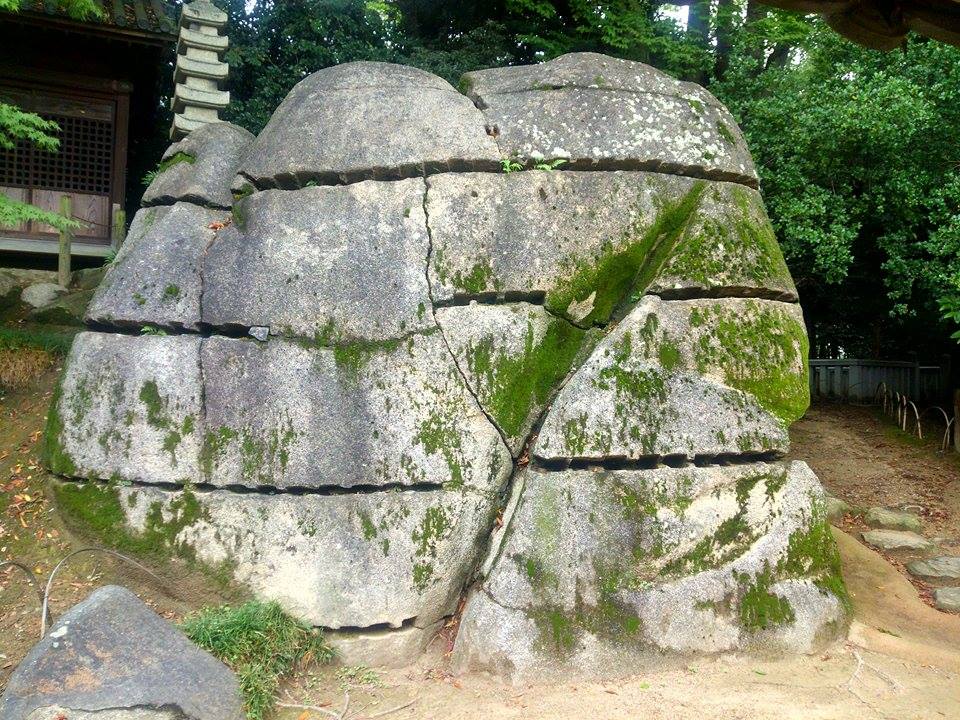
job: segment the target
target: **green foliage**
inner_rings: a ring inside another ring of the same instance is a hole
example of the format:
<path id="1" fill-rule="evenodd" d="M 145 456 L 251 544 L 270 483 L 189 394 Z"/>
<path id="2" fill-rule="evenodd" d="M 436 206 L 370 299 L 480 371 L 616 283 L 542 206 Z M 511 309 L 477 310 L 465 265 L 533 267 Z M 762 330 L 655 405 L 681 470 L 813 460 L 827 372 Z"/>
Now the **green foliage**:
<path id="1" fill-rule="evenodd" d="M 0 149 L 13 149 L 18 141 L 25 141 L 47 152 L 56 152 L 59 148 L 59 140 L 55 135 L 60 129 L 57 123 L 43 118 L 34 113 L 24 112 L 19 108 L 0 99 Z M 83 224 L 62 216 L 10 198 L 0 192 L 0 226 L 16 227 L 25 222 L 43 223 L 61 231 L 80 228 Z M 71 17 L 82 20 L 102 16 L 103 11 L 94 0 L 59 0 L 58 7 Z M 15 12 L 21 10 L 22 0 L 0 0 L 0 11 Z"/>
<path id="2" fill-rule="evenodd" d="M 945 349 L 946 327 L 940 323 L 940 306 L 947 317 L 958 287 L 952 279 L 960 275 L 960 167 L 956 162 L 956 139 L 960 134 L 960 49 L 916 38 L 908 40 L 903 52 L 884 54 L 854 46 L 817 22 L 794 18 L 789 25 L 766 21 L 744 27 L 725 78 L 711 87 L 739 119 L 757 163 L 768 210 L 804 303 L 815 353 L 894 354 L 920 350 L 932 355 Z M 770 32 L 792 45 L 792 60 L 773 64 L 755 51 Z"/>
<path id="3" fill-rule="evenodd" d="M 330 662 L 335 652 L 325 643 L 322 631 L 303 624 L 286 613 L 277 602 L 260 602 L 252 601 L 237 607 L 206 608 L 184 620 L 181 628 L 191 640 L 223 661 L 237 674 L 248 718 L 252 720 L 261 720 L 273 707 L 281 679 L 301 664 L 312 662 Z"/>
<path id="4" fill-rule="evenodd" d="M 70 333 L 55 332 L 39 329 L 24 329 L 0 327 L 0 350 L 39 349 L 60 356 L 66 356 L 72 344 L 74 335 Z"/>

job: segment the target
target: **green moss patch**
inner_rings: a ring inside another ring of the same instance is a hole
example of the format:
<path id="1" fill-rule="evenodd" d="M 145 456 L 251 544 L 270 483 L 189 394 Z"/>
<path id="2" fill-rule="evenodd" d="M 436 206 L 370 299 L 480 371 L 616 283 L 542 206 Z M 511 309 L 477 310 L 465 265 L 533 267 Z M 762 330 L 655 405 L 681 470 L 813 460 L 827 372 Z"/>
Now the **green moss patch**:
<path id="1" fill-rule="evenodd" d="M 715 188 L 711 190 L 715 204 L 721 210 L 717 217 L 705 217 L 696 232 L 690 231 L 677 243 L 673 253 L 664 263 L 659 277 L 664 286 L 669 287 L 678 282 L 707 288 L 725 285 L 747 285 L 766 286 L 774 289 L 793 288 L 793 283 L 772 226 L 765 212 L 758 194 L 741 187 Z"/>
<path id="2" fill-rule="evenodd" d="M 209 478 L 217 467 L 231 452 L 239 461 L 239 476 L 236 481 L 244 484 L 265 485 L 276 485 L 284 476 L 289 460 L 290 449 L 298 434 L 288 419 L 286 424 L 258 432 L 247 428 L 236 429 L 224 426 L 206 432 L 201 446 L 200 457 L 200 468 L 204 476 Z"/>
<path id="3" fill-rule="evenodd" d="M 698 372 L 704 373 L 716 368 L 723 373 L 725 384 L 754 396 L 761 406 L 787 424 L 799 419 L 809 406 L 808 361 L 809 344 L 803 324 L 779 309 L 758 301 L 746 301 L 746 308 L 727 306 L 719 302 L 698 311 L 705 328 L 694 349 Z"/>
<path id="4" fill-rule="evenodd" d="M 626 331 L 612 348 L 613 356 L 612 361 L 598 372 L 592 383 L 598 390 L 611 391 L 615 394 L 614 415 L 606 429 L 595 433 L 590 437 L 585 437 L 584 428 L 569 423 L 563 427 L 567 442 L 574 454 L 580 454 L 587 449 L 607 453 L 612 445 L 612 433 L 616 432 L 623 442 L 629 441 L 639 445 L 643 454 L 652 454 L 656 452 L 658 434 L 669 417 L 670 410 L 666 403 L 667 397 L 666 373 L 662 369 L 653 367 L 637 368 L 633 357 L 635 340 L 631 331 Z"/>
<path id="5" fill-rule="evenodd" d="M 556 312 L 568 316 L 572 306 L 592 301 L 592 309 L 584 317 L 576 319 L 577 324 L 585 327 L 594 324 L 602 324 L 608 321 L 617 307 L 638 292 L 642 292 L 659 272 L 696 211 L 706 184 L 697 180 L 684 196 L 675 202 L 664 204 L 650 225 L 643 221 L 629 231 L 626 237 L 619 241 L 608 241 L 597 256 L 587 261 L 572 259 L 567 261 L 567 278 L 548 294 L 545 301 L 547 307 Z"/>
<path id="6" fill-rule="evenodd" d="M 146 511 L 146 524 L 142 531 L 133 530 L 126 523 L 127 514 L 122 505 L 118 488 L 112 484 L 63 482 L 54 481 L 49 484 L 59 513 L 74 531 L 102 546 L 155 563 L 163 570 L 173 557 L 186 562 L 191 569 L 202 573 L 216 587 L 234 594 L 245 594 L 233 581 L 233 564 L 229 559 L 217 566 L 211 566 L 197 559 L 195 548 L 179 537 L 183 530 L 209 517 L 191 488 L 186 487 L 165 506 L 158 501 L 152 503 Z M 133 507 L 136 503 L 135 490 L 128 496 L 128 506 Z"/>
<path id="7" fill-rule="evenodd" d="M 567 375 L 584 342 L 585 332 L 560 319 L 551 319 L 542 337 L 536 338 L 532 320 L 528 320 L 523 350 L 517 353 L 498 352 L 495 337 L 486 338 L 470 346 L 467 351 L 467 361 L 470 373 L 475 380 L 475 390 L 485 409 L 508 438 L 518 438 L 525 435 L 539 410 L 548 400 L 552 392 Z"/>
<path id="8" fill-rule="evenodd" d="M 69 477 L 76 477 L 78 469 L 76 463 L 63 446 L 64 421 L 60 413 L 60 404 L 62 396 L 62 386 L 63 378 L 61 377 L 53 393 L 47 415 L 46 423 L 40 451 L 41 462 L 52 473 Z"/>
<path id="9" fill-rule="evenodd" d="M 190 164 L 194 164 L 197 159 L 195 155 L 186 152 L 180 151 L 166 159 L 161 161 L 157 168 L 157 173 L 160 174 L 177 165 L 183 163 Z"/>
<path id="10" fill-rule="evenodd" d="M 774 626 L 790 623 L 795 620 L 795 613 L 788 600 L 770 591 L 771 575 L 768 567 L 750 583 L 740 600 L 739 609 L 739 615 L 741 626 L 750 631 L 756 631 L 770 628 Z"/>

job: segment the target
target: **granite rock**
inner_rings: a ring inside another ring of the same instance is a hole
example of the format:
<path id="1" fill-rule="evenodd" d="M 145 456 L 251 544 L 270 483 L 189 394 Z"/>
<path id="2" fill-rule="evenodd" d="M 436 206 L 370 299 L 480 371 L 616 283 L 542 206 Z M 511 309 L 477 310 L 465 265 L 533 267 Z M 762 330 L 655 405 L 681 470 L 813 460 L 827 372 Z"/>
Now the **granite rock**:
<path id="1" fill-rule="evenodd" d="M 225 122 L 205 124 L 168 148 L 162 157 L 159 171 L 144 193 L 142 199 L 143 205 L 168 205 L 181 201 L 217 208 L 229 208 L 233 200 L 230 189 L 239 164 L 247 148 L 254 141 L 254 136 L 244 128 Z"/>
<path id="2" fill-rule="evenodd" d="M 113 585 L 99 588 L 57 620 L 45 637 L 33 647 L 11 676 L 0 704 L 0 720 L 53 720 L 60 711 L 60 717 L 112 720 L 138 720 L 167 717 L 191 720 L 243 720 L 238 681 L 224 664 L 195 645 L 174 626 L 157 615 L 130 591 Z"/>
<path id="3" fill-rule="evenodd" d="M 239 201 L 234 224 L 218 234 L 204 261 L 203 322 L 218 328 L 268 326 L 273 333 L 341 342 L 358 340 L 381 341 L 433 326 L 425 269 L 429 244 L 423 212 L 424 183 L 418 178 L 389 183 L 363 182 L 344 187 L 312 187 L 293 192 L 276 190 L 259 193 Z"/>
<path id="4" fill-rule="evenodd" d="M 483 491 L 499 490 L 511 470 L 510 456 L 494 426 L 487 420 L 466 386 L 437 331 L 373 346 L 315 347 L 275 338 L 266 343 L 219 337 L 204 340 L 202 351 L 206 423 L 201 463 L 203 481 L 219 486 L 294 488 L 341 488 L 466 486 Z"/>
<path id="5" fill-rule="evenodd" d="M 64 374 L 49 411 L 44 446 L 44 458 L 52 471 L 65 476 L 130 481 L 177 483 L 193 481 L 199 477 L 199 453 L 203 412 L 199 354 L 200 336 L 132 336 L 93 332 L 77 334 L 66 362 Z"/>
<path id="6" fill-rule="evenodd" d="M 918 532 L 922 532 L 922 523 L 918 515 L 908 512 L 892 510 L 880 507 L 874 507 L 867 510 L 863 517 L 865 522 L 869 527 Z"/>
<path id="7" fill-rule="evenodd" d="M 679 296 L 689 292 L 795 299 L 796 292 L 757 192 L 734 183 L 712 182 L 649 172 L 600 172 L 529 171 L 497 175 L 486 173 L 443 174 L 428 178 L 427 211 L 433 245 L 430 268 L 432 296 L 440 304 L 459 298 L 533 299 L 582 326 L 606 323 L 618 306 L 644 290 Z"/>
<path id="8" fill-rule="evenodd" d="M 55 283 L 49 282 L 43 282 L 30 285 L 24 288 L 20 294 L 20 298 L 22 302 L 32 307 L 37 309 L 46 307 L 53 303 L 59 296 L 67 292 L 66 288 L 61 287 Z"/>
<path id="9" fill-rule="evenodd" d="M 907 569 L 912 575 L 925 579 L 949 580 L 960 579 L 960 557 L 954 556 L 941 556 L 912 562 L 907 565 Z"/>
<path id="10" fill-rule="evenodd" d="M 495 169 L 500 165 L 495 141 L 485 133 L 483 116 L 469 100 L 440 78 L 421 70 L 378 62 L 351 62 L 316 72 L 302 80 L 289 92 L 249 150 L 246 160 L 240 166 L 241 177 L 257 188 L 298 188 L 309 182 L 332 184 L 368 179 L 393 179 L 442 170 Z"/>
<path id="11" fill-rule="evenodd" d="M 741 182 L 756 187 L 758 179 L 748 148 L 732 116 L 710 93 L 695 85 L 680 82 L 647 65 L 591 53 L 571 53 L 537 65 L 498 68 L 465 73 L 461 85 L 481 110 L 504 156 L 533 160 L 563 158 L 573 167 L 613 169 L 645 169 Z"/>
<path id="12" fill-rule="evenodd" d="M 946 587 L 933 590 L 933 597 L 935 608 L 949 612 L 960 612 L 960 587 Z"/>
<path id="13" fill-rule="evenodd" d="M 822 488 L 804 463 L 757 464 L 746 466 L 603 471 L 526 472 L 522 496 L 494 569 L 468 602 L 454 651 L 455 669 L 489 670 L 517 681 L 554 676 L 626 674 L 635 663 L 622 664 L 623 656 L 641 657 L 654 651 L 684 653 L 760 649 L 810 653 L 844 629 L 846 597 L 839 574 L 839 557 L 823 514 Z"/>
<path id="14" fill-rule="evenodd" d="M 667 301 L 647 295 L 604 339 L 563 388 L 548 412 L 531 454 L 547 461 L 582 458 L 631 458 L 676 455 L 686 457 L 786 452 L 788 444 L 786 426 L 805 412 L 809 399 L 806 369 L 807 343 L 799 306 L 766 300 L 734 299 Z"/>
<path id="15" fill-rule="evenodd" d="M 437 321 L 456 362 L 481 406 L 505 437 L 512 454 L 516 456 L 524 445 L 531 430 L 562 381 L 593 344 L 593 337 L 565 320 L 551 315 L 541 307 L 525 303 L 486 305 L 473 303 L 469 305 L 440 308 L 436 311 Z"/>
<path id="16" fill-rule="evenodd" d="M 85 316 L 86 321 L 103 325 L 138 328 L 148 325 L 179 329 L 197 329 L 201 318 L 201 281 L 203 257 L 216 235 L 215 224 L 225 222 L 229 217 L 226 213 L 179 201 L 175 205 L 142 208 L 135 216 L 126 241 L 122 246 L 87 308 Z"/>
<path id="17" fill-rule="evenodd" d="M 924 551 L 932 549 L 934 545 L 931 541 L 911 531 L 878 529 L 863 532 L 862 537 L 866 543 L 882 550 L 897 550 Z"/>
<path id="18" fill-rule="evenodd" d="M 235 582 L 250 589 L 258 597 L 277 601 L 290 612 L 312 624 L 334 629 L 376 626 L 428 628 L 456 609 L 457 600 L 477 561 L 496 510 L 495 495 L 466 489 L 370 492 L 341 494 L 235 493 L 226 490 L 198 491 L 172 491 L 154 487 L 119 487 L 117 493 L 131 533 L 143 532 L 156 522 L 157 509 L 173 530 L 171 545 L 213 568 L 224 567 Z M 182 518 L 182 507 L 196 508 L 187 522 Z"/>

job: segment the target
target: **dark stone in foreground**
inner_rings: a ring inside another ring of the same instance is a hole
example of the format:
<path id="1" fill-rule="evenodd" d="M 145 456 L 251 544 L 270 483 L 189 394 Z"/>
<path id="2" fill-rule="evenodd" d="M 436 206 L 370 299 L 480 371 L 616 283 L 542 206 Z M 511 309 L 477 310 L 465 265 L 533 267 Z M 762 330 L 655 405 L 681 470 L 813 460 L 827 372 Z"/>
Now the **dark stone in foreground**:
<path id="1" fill-rule="evenodd" d="M 170 711 L 174 715 L 195 720 L 240 720 L 243 716 L 237 682 L 230 670 L 217 659 L 195 646 L 175 627 L 158 616 L 132 593 L 122 587 L 108 586 L 97 590 L 61 617 L 43 639 L 37 643 L 12 675 L 0 704 L 0 720 L 22 720 L 34 712 L 58 707 L 61 714 L 71 717 L 70 711 L 91 712 L 150 708 L 152 712 Z"/>

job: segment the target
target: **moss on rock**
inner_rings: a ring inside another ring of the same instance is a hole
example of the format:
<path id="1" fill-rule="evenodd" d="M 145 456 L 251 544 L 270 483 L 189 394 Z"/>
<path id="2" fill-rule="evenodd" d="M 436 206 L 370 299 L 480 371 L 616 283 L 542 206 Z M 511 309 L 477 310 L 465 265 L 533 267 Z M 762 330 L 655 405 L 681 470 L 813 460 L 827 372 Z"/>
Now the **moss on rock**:
<path id="1" fill-rule="evenodd" d="M 545 302 L 549 309 L 569 317 L 580 326 L 606 323 L 619 305 L 636 292 L 645 288 L 658 273 L 686 228 L 697 208 L 705 186 L 704 182 L 696 181 L 682 198 L 663 205 L 651 224 L 630 230 L 630 237 L 623 242 L 608 241 L 598 256 L 588 261 L 568 260 L 568 278 L 547 294 Z M 572 314 L 570 309 L 577 306 L 590 306 L 586 314 Z"/>

